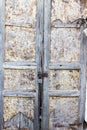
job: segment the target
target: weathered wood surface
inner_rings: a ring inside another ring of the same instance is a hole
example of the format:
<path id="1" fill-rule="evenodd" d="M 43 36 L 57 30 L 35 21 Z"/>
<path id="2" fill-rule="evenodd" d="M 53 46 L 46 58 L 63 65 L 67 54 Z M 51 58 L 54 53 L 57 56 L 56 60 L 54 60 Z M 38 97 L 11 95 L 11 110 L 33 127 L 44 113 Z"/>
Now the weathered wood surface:
<path id="1" fill-rule="evenodd" d="M 83 130 L 82 121 L 80 125 L 79 118 L 79 103 L 80 90 L 82 88 L 82 96 L 84 90 L 82 87 L 80 88 L 80 70 L 82 69 L 82 65 L 80 61 L 80 56 L 82 51 L 80 50 L 81 46 L 81 32 L 80 27 L 81 25 L 79 21 L 83 12 L 83 5 L 82 1 L 78 0 L 58 0 L 52 0 L 51 3 L 51 28 L 50 35 L 51 33 L 50 50 L 50 67 L 49 82 L 50 80 L 49 89 L 50 89 L 49 94 L 49 111 L 50 109 L 49 116 L 49 129 L 52 130 L 72 130 L 74 129 L 79 130 Z M 82 80 L 86 79 L 85 78 L 84 71 L 82 71 L 83 76 L 84 76 Z M 82 114 L 82 106 L 81 108 L 80 114 Z M 79 63 L 77 66 L 75 64 Z M 83 99 L 82 98 L 82 103 L 83 103 Z M 83 52 L 84 54 L 84 49 Z M 83 106 L 84 104 L 81 105 Z"/>
<path id="2" fill-rule="evenodd" d="M 50 11 L 51 7 L 50 9 L 51 5 L 51 0 L 44 0 L 44 50 L 43 65 L 43 72 L 44 72 L 48 73 L 49 71 L 49 53 L 50 39 Z M 42 118 L 41 129 L 44 130 L 48 130 L 49 128 L 49 115 L 48 104 L 49 100 L 48 93 L 49 88 L 48 90 L 49 82 L 49 81 L 48 77 L 44 77 L 43 80 L 43 94 L 42 109 L 43 107 L 42 112 Z"/>
<path id="3" fill-rule="evenodd" d="M 36 37 L 36 33 L 35 29 L 29 28 L 19 27 L 11 26 L 13 27 L 9 26 L 6 26 L 5 31 L 6 34 L 5 39 L 5 46 L 4 44 L 5 50 L 5 61 L 13 61 L 22 60 L 20 61 L 26 60 L 35 61 L 35 49 L 36 41 L 35 43 Z"/>
<path id="4" fill-rule="evenodd" d="M 86 53 L 87 49 L 86 46 L 87 48 L 86 42 L 86 38 L 83 33 L 83 31 L 84 27 L 81 28 L 81 34 L 82 32 L 81 37 L 81 56 L 79 57 L 81 57 L 80 61 L 81 65 L 80 78 L 80 95 L 79 104 L 80 102 L 79 107 L 79 121 L 82 122 L 85 120 L 85 103 L 86 99 L 85 101 L 86 97 L 86 55 L 87 51 Z"/>
<path id="5" fill-rule="evenodd" d="M 30 66 L 28 67 L 32 66 L 36 66 L 38 64 L 36 62 L 32 62 L 28 60 L 24 62 L 22 61 L 9 62 L 4 62 L 4 66 L 3 64 L 4 68 L 6 66 L 21 66 L 19 67 L 24 66 Z"/>
<path id="6" fill-rule="evenodd" d="M 11 127 L 7 128 L 2 130 L 19 130 L 19 128 Z M 21 130 L 31 130 L 28 128 L 21 128 Z"/>
<path id="7" fill-rule="evenodd" d="M 52 63 L 57 62 L 65 62 L 63 61 L 67 62 L 78 61 L 80 60 L 80 31 L 79 29 L 65 28 L 67 29 L 63 28 L 62 29 L 58 28 L 60 29 L 52 28 L 51 29 L 51 58 L 50 56 L 51 60 Z"/>
<path id="8" fill-rule="evenodd" d="M 73 129 L 79 130 L 83 130 L 82 124 L 79 124 L 78 116 L 79 114 L 78 107 L 79 102 L 78 100 L 80 93 L 80 69 L 83 77 L 83 82 L 85 78 L 83 71 L 84 65 L 81 64 L 80 59 L 80 39 L 81 41 L 80 24 L 77 23 L 82 14 L 83 5 L 80 0 L 28 0 L 30 1 L 25 0 L 21 0 L 16 1 L 12 0 L 5 0 L 5 11 L 6 9 L 5 18 L 5 41 L 4 48 L 5 46 L 4 57 L 4 62 L 5 60 L 4 67 L 4 89 L 3 94 L 4 98 L 4 119 L 5 123 L 4 126 L 4 130 L 20 130 L 18 129 L 25 130 L 39 130 L 38 119 L 39 121 L 39 114 L 41 114 L 42 118 L 40 121 L 42 120 L 41 125 L 42 130 L 75 130 Z M 38 104 L 40 104 L 38 101 L 38 95 L 42 96 L 38 92 L 39 88 L 38 87 L 38 83 L 41 84 L 43 83 L 43 98 L 42 104 L 43 109 L 38 115 Z M 42 80 L 37 78 L 38 72 L 47 72 L 50 77 L 46 77 Z M 82 110 L 83 106 L 83 97 L 84 99 L 83 92 L 83 88 L 81 89 L 82 95 L 82 102 L 81 100 L 82 105 L 81 109 Z M 86 13 L 87 2 L 85 0 L 85 9 L 83 14 L 87 14 Z M 32 121 L 35 124 L 33 129 Z M 80 110 L 81 116 L 82 118 L 83 114 Z M 50 56 L 50 65 L 49 62 L 49 54 Z M 1 121 L 2 124 L 2 117 L 0 117 Z M 23 121 L 26 120 L 27 124 Z M 49 39 L 51 35 L 51 40 Z M 3 73 L 0 74 L 3 76 Z M 2 66 L 1 71 L 2 73 Z M 2 62 L 2 56 L 1 59 Z"/>
<path id="9" fill-rule="evenodd" d="M 0 0 L 0 130 L 4 129 L 3 128 L 3 100 L 2 91 L 4 86 L 4 82 L 3 75 L 4 75 L 3 70 L 3 55 L 4 49 L 3 51 L 4 41 L 4 0 Z"/>
<path id="10" fill-rule="evenodd" d="M 28 60 L 28 61 L 23 62 L 25 61 L 20 61 L 8 62 L 4 62 L 3 67 L 5 69 L 9 69 L 22 70 L 32 70 L 37 68 L 37 63 L 36 62 L 32 62 Z"/>
<path id="11" fill-rule="evenodd" d="M 49 96 L 52 97 L 76 97 L 80 96 L 80 91 L 76 90 L 50 90 L 49 92 Z"/>
<path id="12" fill-rule="evenodd" d="M 79 123 L 78 120 L 78 98 L 66 98 L 62 97 L 64 98 L 56 97 L 50 97 L 49 102 L 49 108 L 50 112 L 49 116 L 49 120 L 50 126 L 49 124 L 49 129 L 51 130 L 55 129 L 54 130 L 58 129 L 58 127 L 61 127 L 62 130 L 62 127 L 66 127 L 71 126 L 68 124 L 71 124 L 72 127 L 72 124 L 77 125 Z"/>
<path id="13" fill-rule="evenodd" d="M 4 107 L 3 112 L 4 110 L 4 116 L 3 114 L 5 123 L 6 121 L 11 119 L 13 116 L 18 115 L 16 114 L 20 112 L 23 113 L 25 116 L 26 114 L 26 117 L 32 120 L 34 120 L 34 98 L 23 98 L 17 97 L 19 98 L 13 97 L 5 97 L 4 100 L 4 104 L 3 102 Z"/>
<path id="14" fill-rule="evenodd" d="M 16 128 L 14 129 L 20 128 L 25 129 L 23 128 L 27 128 L 31 130 L 34 130 L 33 126 L 34 128 L 34 98 L 20 98 L 22 97 L 18 98 L 10 97 L 5 97 L 4 100 L 4 116 L 3 114 L 4 118 L 4 122 L 5 120 L 4 124 L 4 128 L 6 128 L 6 129 L 11 127 L 12 128 Z"/>
<path id="15" fill-rule="evenodd" d="M 85 118 L 86 124 L 87 122 L 87 50 L 86 53 L 86 97 L 85 110 Z M 86 51 L 87 49 L 87 36 L 86 38 Z M 86 130 L 87 128 L 87 124 L 86 125 Z M 86 33 L 87 33 L 87 32 L 86 31 Z"/>
<path id="16" fill-rule="evenodd" d="M 36 69 L 36 66 L 20 66 L 16 65 L 18 66 L 14 65 L 4 65 L 4 67 L 3 65 L 4 69 L 9 69 L 13 70 L 11 69 L 20 70 L 31 70 Z"/>
<path id="17" fill-rule="evenodd" d="M 43 69 L 43 65 L 42 67 L 43 61 L 43 52 L 44 38 L 44 0 L 38 0 L 37 7 L 37 25 L 36 23 L 37 27 L 36 25 L 37 30 L 36 41 L 36 57 L 37 67 L 37 71 L 36 75 L 38 75 L 38 73 L 41 73 L 42 75 Z M 42 129 L 41 128 L 41 118 L 40 118 L 42 114 L 42 88 L 43 90 L 42 86 L 43 88 L 42 81 L 42 77 L 40 80 L 39 77 L 37 77 L 37 84 L 36 82 L 37 86 L 37 92 L 38 90 L 36 105 L 35 103 L 35 107 L 36 111 L 35 109 L 36 113 L 38 110 L 38 118 L 35 118 L 36 122 L 35 120 L 35 126 L 39 123 L 38 125 L 38 129 L 37 126 L 36 128 L 33 128 L 36 130 L 36 129 L 37 128 L 37 129 L 38 130 Z M 38 102 L 38 106 L 37 108 L 37 104 Z M 38 121 L 37 123 L 37 119 Z"/>
<path id="18" fill-rule="evenodd" d="M 36 97 L 36 93 L 31 91 L 23 92 L 25 91 L 8 91 L 4 90 L 3 93 L 2 93 L 4 97 L 21 97 L 25 98 L 28 97 L 33 98 L 31 97 Z"/>
<path id="19" fill-rule="evenodd" d="M 3 63 L 4 71 L 4 89 L 2 93 L 3 93 L 3 107 L 4 114 L 3 112 L 4 125 L 4 129 L 7 130 L 16 130 L 20 129 L 27 130 L 39 130 L 38 127 L 38 96 L 37 79 L 36 68 L 37 70 L 36 53 L 37 48 L 36 45 L 36 32 L 37 34 L 36 26 L 36 22 L 37 18 L 36 14 L 38 14 L 37 8 L 38 9 L 37 5 L 39 5 L 39 2 L 35 0 L 28 0 L 30 1 L 24 0 L 19 1 L 21 0 L 16 1 L 10 0 L 5 0 L 5 33 L 4 54 L 4 65 Z"/>
<path id="20" fill-rule="evenodd" d="M 28 0 L 20 0 L 22 1 L 18 0 L 16 1 L 10 0 L 5 0 L 5 6 L 6 4 L 5 9 L 6 11 L 5 16 L 6 18 L 5 23 L 9 24 L 9 23 L 14 25 L 14 24 L 23 26 L 24 25 L 28 26 L 26 27 L 31 27 L 35 28 L 36 18 L 36 9 L 37 1 L 35 0 L 31 1 L 33 0 L 26 1 Z"/>
<path id="21" fill-rule="evenodd" d="M 70 63 L 64 62 L 58 62 L 58 61 L 55 63 L 51 63 L 49 64 L 49 68 L 53 70 L 80 70 L 81 68 L 81 64 L 78 62 L 71 62 L 73 63 L 69 62 Z"/>
<path id="22" fill-rule="evenodd" d="M 26 61 L 25 62 L 21 61 L 20 62 L 18 61 L 16 62 L 5 62 L 3 65 L 4 68 L 7 69 L 36 69 L 37 67 L 37 63 L 36 62 Z M 58 70 L 80 70 L 81 68 L 81 64 L 78 62 L 67 63 L 65 62 L 61 62 L 59 63 L 51 63 L 49 64 L 49 68 L 53 70 L 53 69 Z"/>
<path id="23" fill-rule="evenodd" d="M 67 23 L 71 22 L 71 23 L 81 17 L 81 4 L 80 0 L 75 1 L 77 0 L 54 0 L 56 1 L 52 0 L 52 4 L 51 15 L 51 23 L 52 23 L 57 20 L 64 22 L 62 23 Z"/>
<path id="24" fill-rule="evenodd" d="M 20 112 L 10 120 L 4 123 L 4 128 L 7 128 L 13 126 L 20 129 L 23 128 L 21 129 L 26 128 L 27 128 L 31 130 L 34 130 L 33 125 L 33 121 L 25 116 L 23 113 Z"/>
<path id="25" fill-rule="evenodd" d="M 17 90 L 26 91 L 28 92 L 29 91 L 35 91 L 35 70 L 15 70 L 11 69 L 13 70 L 7 69 L 5 69 L 4 72 L 4 90 L 14 90 L 19 91 Z"/>
<path id="26" fill-rule="evenodd" d="M 78 70 L 51 70 L 49 76 L 49 83 L 50 81 L 49 85 L 49 89 L 52 90 L 78 90 L 79 88 L 79 81 L 80 79 L 79 78 L 80 74 Z"/>
<path id="27" fill-rule="evenodd" d="M 2 130 L 19 130 L 19 128 L 11 127 L 7 128 Z M 28 128 L 21 128 L 21 130 L 31 130 Z"/>

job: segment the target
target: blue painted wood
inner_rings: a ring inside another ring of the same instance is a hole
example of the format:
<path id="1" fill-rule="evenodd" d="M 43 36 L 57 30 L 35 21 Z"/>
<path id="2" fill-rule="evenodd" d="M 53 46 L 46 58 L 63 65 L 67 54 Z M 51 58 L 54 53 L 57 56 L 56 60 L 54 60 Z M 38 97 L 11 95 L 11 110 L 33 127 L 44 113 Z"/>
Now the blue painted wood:
<path id="1" fill-rule="evenodd" d="M 36 70 L 37 68 L 36 73 L 36 92 L 37 96 L 36 94 L 35 109 L 35 123 L 34 130 L 40 130 L 41 124 L 40 118 L 41 114 L 41 98 L 42 94 L 41 96 L 42 90 L 41 92 L 42 88 L 40 87 L 44 87 L 42 85 L 42 79 L 39 79 L 38 75 L 39 71 L 41 74 L 43 70 L 42 64 L 43 64 L 42 58 L 43 60 L 43 42 L 44 32 L 43 34 L 44 30 L 43 26 L 44 22 L 44 15 L 43 17 L 44 13 L 44 3 L 43 5 L 44 0 L 38 0 L 37 3 L 37 25 L 36 29 L 37 27 L 36 32 L 36 60 L 37 66 Z M 38 116 L 37 114 L 38 112 Z"/>
<path id="2" fill-rule="evenodd" d="M 84 27 L 83 25 L 81 28 L 81 51 L 80 62 L 81 66 L 80 75 L 80 90 L 79 105 L 79 122 L 82 123 L 84 122 L 85 116 L 85 106 L 86 92 L 86 46 L 87 42 L 86 44 L 87 40 L 87 39 L 83 33 Z"/>
<path id="3" fill-rule="evenodd" d="M 4 123 L 4 127 L 5 129 L 10 127 L 13 126 L 16 128 L 22 129 L 26 128 L 32 130 L 34 130 L 33 125 L 33 121 L 31 119 L 27 118 L 28 117 L 23 114 L 24 113 L 19 112 L 18 114 L 14 116 L 9 120 L 8 120 Z M 20 121 L 21 121 L 21 122 L 20 123 Z"/>
<path id="4" fill-rule="evenodd" d="M 86 71 L 85 66 L 85 44 L 83 44 L 83 38 L 82 38 L 81 43 L 81 62 L 77 63 L 79 64 L 75 63 L 73 65 L 73 62 L 69 63 L 64 63 L 60 64 L 62 63 L 54 64 L 52 65 L 51 63 L 49 66 L 49 56 L 50 52 L 49 54 L 50 42 L 50 15 L 51 9 L 50 11 L 51 5 L 50 7 L 51 3 L 51 0 L 44 0 L 44 63 L 43 68 L 44 66 L 44 72 L 45 72 L 49 73 L 49 69 L 53 69 L 58 70 L 56 69 L 65 70 L 81 70 L 81 80 L 79 93 L 77 93 L 74 95 L 70 93 L 72 95 L 68 95 L 69 93 L 68 94 L 69 90 L 67 93 L 67 95 L 65 91 L 64 91 L 60 93 L 59 91 L 59 93 L 55 92 L 51 92 L 50 94 L 48 87 L 49 85 L 49 81 L 48 77 L 45 77 L 43 80 L 43 102 L 42 119 L 42 129 L 40 130 L 48 130 L 49 128 L 49 112 L 48 108 L 49 100 L 49 96 L 55 96 L 53 97 L 60 95 L 62 96 L 60 97 L 64 97 L 65 94 L 66 98 L 68 96 L 66 95 L 75 97 L 77 96 L 75 95 L 80 96 L 79 105 L 80 103 L 79 110 L 79 117 L 81 124 L 79 126 L 79 130 L 83 130 L 84 109 L 85 97 L 85 69 Z M 57 28 L 77 28 L 81 26 L 77 26 L 76 23 L 72 23 L 74 24 L 65 25 L 61 24 L 62 25 L 56 24 L 56 27 L 55 25 L 51 25 L 52 27 Z M 82 37 L 82 34 L 81 36 Z"/>
<path id="5" fill-rule="evenodd" d="M 43 68 L 43 72 L 44 72 L 48 73 L 49 71 L 49 54 L 50 40 L 50 17 L 51 9 L 50 11 L 51 7 L 51 0 L 44 0 L 44 57 Z M 49 107 L 48 104 L 49 98 L 48 93 L 49 81 L 48 77 L 44 77 L 43 80 L 43 94 L 42 109 L 42 117 L 41 130 L 48 130 L 49 128 L 49 109 L 48 111 Z"/>
<path id="6" fill-rule="evenodd" d="M 3 128 L 3 100 L 2 93 L 4 80 L 3 79 L 3 54 L 4 48 L 3 50 L 4 40 L 4 0 L 0 0 L 0 130 L 4 129 Z"/>

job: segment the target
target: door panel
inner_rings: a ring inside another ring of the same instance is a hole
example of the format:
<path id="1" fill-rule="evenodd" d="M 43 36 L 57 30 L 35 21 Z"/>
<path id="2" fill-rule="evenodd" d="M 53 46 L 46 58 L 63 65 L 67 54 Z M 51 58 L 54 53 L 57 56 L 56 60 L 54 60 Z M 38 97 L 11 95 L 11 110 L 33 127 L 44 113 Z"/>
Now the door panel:
<path id="1" fill-rule="evenodd" d="M 5 80 L 4 85 L 4 90 L 8 90 L 21 91 L 27 91 L 27 92 L 31 91 L 29 92 L 33 91 L 34 92 L 36 88 L 35 87 L 35 72 L 36 74 L 35 70 L 31 69 L 33 70 L 25 69 L 27 70 L 19 70 L 11 69 L 13 70 L 7 69 L 5 69 L 4 72 L 4 80 L 5 78 L 4 82 Z"/>
<path id="2" fill-rule="evenodd" d="M 81 6 L 82 4 L 80 0 L 58 0 L 52 0 L 51 3 L 51 50 L 51 54 L 50 58 L 52 63 L 61 61 L 62 62 L 79 61 L 80 59 L 80 29 L 78 28 L 72 28 L 70 27 L 74 27 L 76 23 L 76 19 L 77 21 L 80 17 L 81 19 L 81 12 L 82 8 Z"/>
<path id="3" fill-rule="evenodd" d="M 5 46 L 4 44 L 5 50 L 5 61 L 20 61 L 29 60 L 33 62 L 35 62 L 35 51 L 36 47 L 35 49 L 36 43 L 36 30 L 34 28 L 22 27 L 10 26 L 6 26 L 5 31 L 6 35 L 5 36 Z"/>
<path id="4" fill-rule="evenodd" d="M 79 61 L 80 59 L 80 37 L 81 39 L 80 34 L 80 29 L 76 28 L 56 28 L 52 27 L 51 30 L 51 51 L 50 49 L 51 53 L 51 57 L 50 55 L 51 61 L 52 63 L 59 62 L 64 62 Z"/>
<path id="5" fill-rule="evenodd" d="M 83 130 L 84 113 L 85 101 L 85 97 L 86 75 L 85 77 L 86 71 L 86 58 L 85 60 L 86 53 L 85 55 L 86 49 L 86 43 L 83 37 L 83 35 L 84 23 L 80 22 L 82 21 L 81 15 L 82 17 L 84 6 L 84 2 L 83 2 L 79 0 L 49 0 L 45 0 L 44 15 L 44 63 L 43 68 L 44 66 L 44 72 L 48 72 L 49 74 L 49 79 L 48 81 L 48 77 L 45 77 L 43 81 L 43 97 L 42 126 L 42 130 L 72 130 L 74 129 L 79 130 Z M 49 110 L 49 114 L 47 113 Z M 43 118 L 46 117 L 48 118 Z"/>
<path id="6" fill-rule="evenodd" d="M 80 85 L 80 74 L 78 70 L 51 70 L 51 74 L 52 74 L 49 78 L 49 90 L 50 94 L 49 101 L 49 128 L 50 130 L 54 130 L 58 129 L 61 130 L 65 127 L 67 130 L 69 126 L 70 129 L 74 129 L 72 128 L 77 126 L 74 125 L 77 125 L 78 127 L 79 121 L 78 117 L 79 115 L 79 94 L 77 96 L 77 93 L 79 93 L 80 86 L 79 83 Z"/>
<path id="7" fill-rule="evenodd" d="M 52 0 L 51 16 L 51 21 L 52 25 L 54 21 L 55 22 L 58 20 L 63 23 L 67 23 L 72 22 L 81 17 L 81 1 L 79 0 L 75 1 L 77 0 L 58 0 L 60 1 L 56 0 Z"/>
<path id="8" fill-rule="evenodd" d="M 13 126 L 16 128 L 27 128 L 32 130 L 35 128 L 33 127 L 34 123 L 33 125 L 34 119 L 34 99 L 32 98 L 20 98 L 16 97 L 18 98 L 14 97 L 5 97 L 4 100 L 4 104 L 3 102 L 4 106 L 4 109 L 3 107 L 4 111 L 4 119 L 5 123 L 4 124 L 4 128 L 14 127 Z"/>
<path id="9" fill-rule="evenodd" d="M 78 90 L 79 88 L 79 83 L 80 79 L 79 78 L 80 74 L 78 70 L 50 70 L 49 81 L 49 90 Z"/>
<path id="10" fill-rule="evenodd" d="M 5 12 L 4 17 L 5 15 L 5 19 L 4 38 L 5 39 L 4 46 L 4 86 L 2 91 L 3 105 L 3 125 L 2 123 L 3 130 L 9 130 L 7 129 L 16 130 L 20 129 L 27 130 L 39 130 L 39 126 L 38 117 L 39 119 L 38 112 L 38 94 L 37 73 L 37 66 L 36 57 L 37 59 L 36 51 L 37 47 L 36 42 L 36 21 L 37 17 L 36 16 L 37 12 L 36 7 L 37 9 L 37 1 L 35 0 L 28 0 L 30 1 L 24 0 L 20 1 L 20 0 L 15 1 L 13 0 L 5 0 L 4 6 Z"/>
<path id="11" fill-rule="evenodd" d="M 5 6 L 6 4 L 5 9 L 6 10 L 5 13 L 6 11 L 5 16 L 5 20 L 6 24 L 10 24 L 13 25 L 15 24 L 19 26 L 26 26 L 31 28 L 33 27 L 35 28 L 36 19 L 36 15 L 37 1 L 35 0 L 28 0 L 30 1 L 24 0 L 20 1 L 20 0 L 15 1 L 13 0 L 9 1 L 11 0 L 5 0 Z"/>
<path id="12" fill-rule="evenodd" d="M 85 96 L 86 74 L 86 41 L 83 35 L 83 30 L 85 27 L 85 19 L 80 16 L 86 15 L 86 10 L 83 9 L 87 5 L 81 0 L 20 0 L 5 0 L 3 3 L 3 0 L 0 0 L 0 49 L 0 107 L 1 105 L 0 114 L 0 130 L 49 130 L 72 130 L 74 129 L 79 130 L 83 130 L 84 112 Z"/>
<path id="13" fill-rule="evenodd" d="M 25 0 L 19 1 L 21 0 L 15 1 L 11 0 L 5 0 L 5 27 L 6 25 L 5 32 L 5 61 L 11 61 L 22 60 L 20 61 L 26 60 L 35 61 L 35 57 L 36 41 L 36 15 L 37 9 L 36 11 L 37 5 L 37 4 L 36 0 L 31 0 L 27 1 Z"/>
<path id="14" fill-rule="evenodd" d="M 37 9 L 36 11 L 37 4 L 36 0 L 32 0 L 26 1 L 27 0 L 18 1 L 20 0 L 16 1 L 5 0 L 5 57 L 4 55 L 5 61 L 25 61 L 30 60 L 30 62 L 35 62 L 36 46 L 36 15 Z"/>
<path id="15" fill-rule="evenodd" d="M 68 126 L 72 128 L 73 124 L 78 123 L 78 98 L 74 97 L 75 98 L 65 97 L 67 98 L 63 97 L 62 98 L 60 97 L 50 97 L 49 100 L 49 129 L 51 130 L 60 129 L 58 128 L 62 129 L 62 127 L 68 127 Z"/>

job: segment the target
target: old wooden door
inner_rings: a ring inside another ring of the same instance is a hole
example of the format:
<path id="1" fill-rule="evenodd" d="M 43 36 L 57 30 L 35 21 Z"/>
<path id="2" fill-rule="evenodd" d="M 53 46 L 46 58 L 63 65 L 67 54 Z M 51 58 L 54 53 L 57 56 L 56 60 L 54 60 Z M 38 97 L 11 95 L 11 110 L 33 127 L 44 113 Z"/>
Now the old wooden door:
<path id="1" fill-rule="evenodd" d="M 39 1 L 33 0 L 0 0 L 0 130 L 17 130 L 21 129 L 22 130 L 39 130 L 39 126 L 38 119 L 39 115 L 38 114 L 38 96 L 37 75 L 37 62 L 39 55 L 37 57 L 36 52 L 37 51 L 38 52 L 36 41 L 37 34 L 35 33 L 39 33 L 36 30 L 36 22 L 37 18 L 36 15 L 38 11 L 39 5 Z"/>
<path id="2" fill-rule="evenodd" d="M 87 50 L 86 43 L 86 38 L 83 32 L 83 31 L 86 26 L 85 24 L 86 24 L 87 2 L 83 0 L 44 0 L 44 51 L 43 70 L 44 74 L 43 83 L 43 90 L 42 117 L 42 130 L 83 130 L 83 126 L 85 110 L 85 96 L 86 78 L 85 74 L 86 68 L 86 54 Z M 47 72 L 49 76 L 47 78 Z"/>
<path id="3" fill-rule="evenodd" d="M 0 130 L 63 130 L 83 130 L 84 113 L 85 99 L 85 84 L 86 80 L 85 78 L 86 62 L 85 58 L 86 56 L 86 42 L 85 37 L 83 34 L 83 30 L 86 26 L 85 25 L 86 22 L 85 15 L 87 11 L 85 9 L 87 5 L 85 1 L 77 0 L 4 0 L 0 0 Z M 84 16 L 82 19 L 82 15 Z"/>

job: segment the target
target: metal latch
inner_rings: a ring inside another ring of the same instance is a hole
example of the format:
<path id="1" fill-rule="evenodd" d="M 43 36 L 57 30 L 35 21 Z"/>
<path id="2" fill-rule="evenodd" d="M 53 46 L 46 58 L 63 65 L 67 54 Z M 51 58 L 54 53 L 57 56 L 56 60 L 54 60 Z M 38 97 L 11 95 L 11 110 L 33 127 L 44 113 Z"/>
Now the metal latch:
<path id="1" fill-rule="evenodd" d="M 40 73 L 42 72 L 38 72 L 38 78 L 41 79 L 44 77 L 48 77 L 48 73 L 46 72 Z"/>

